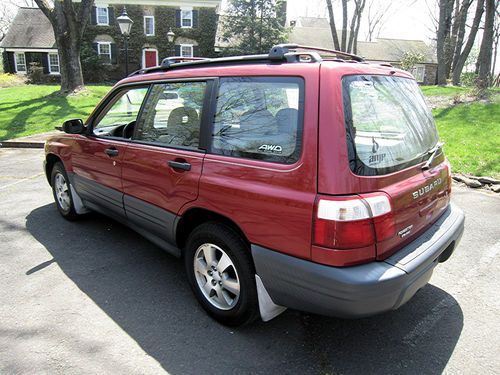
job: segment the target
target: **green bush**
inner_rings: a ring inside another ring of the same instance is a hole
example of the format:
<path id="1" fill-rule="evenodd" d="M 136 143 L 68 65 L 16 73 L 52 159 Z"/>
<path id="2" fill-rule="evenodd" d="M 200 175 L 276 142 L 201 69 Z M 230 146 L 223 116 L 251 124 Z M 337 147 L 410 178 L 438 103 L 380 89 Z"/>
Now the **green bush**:
<path id="1" fill-rule="evenodd" d="M 462 85 L 472 87 L 470 86 L 475 86 L 478 75 L 476 73 L 472 72 L 463 72 L 461 76 L 461 83 Z"/>

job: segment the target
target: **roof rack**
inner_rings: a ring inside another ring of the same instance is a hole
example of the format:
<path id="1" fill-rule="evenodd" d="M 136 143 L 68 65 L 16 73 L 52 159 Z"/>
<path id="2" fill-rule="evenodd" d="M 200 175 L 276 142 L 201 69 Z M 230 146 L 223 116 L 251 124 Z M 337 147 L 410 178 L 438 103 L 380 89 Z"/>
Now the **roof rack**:
<path id="1" fill-rule="evenodd" d="M 175 56 L 171 56 L 173 57 L 168 57 L 162 60 L 162 62 L 160 66 L 169 68 L 172 64 L 189 61 L 193 61 L 208 60 L 207 58 L 199 57 L 193 57 Z"/>
<path id="2" fill-rule="evenodd" d="M 177 68 L 225 64 L 237 63 L 241 64 L 250 63 L 296 63 L 301 62 L 306 63 L 321 62 L 322 58 L 316 51 L 326 52 L 336 55 L 340 61 L 364 62 L 363 58 L 359 56 L 339 51 L 326 49 L 318 47 L 305 46 L 294 44 L 280 44 L 272 47 L 268 54 L 237 56 L 218 58 L 183 57 L 179 56 L 169 57 L 162 60 L 162 64 L 156 67 L 141 69 L 130 74 L 129 77 L 141 74 L 145 74 L 159 72 Z M 341 55 L 345 59 L 340 59 Z M 305 51 L 296 51 L 298 50 L 307 50 Z"/>

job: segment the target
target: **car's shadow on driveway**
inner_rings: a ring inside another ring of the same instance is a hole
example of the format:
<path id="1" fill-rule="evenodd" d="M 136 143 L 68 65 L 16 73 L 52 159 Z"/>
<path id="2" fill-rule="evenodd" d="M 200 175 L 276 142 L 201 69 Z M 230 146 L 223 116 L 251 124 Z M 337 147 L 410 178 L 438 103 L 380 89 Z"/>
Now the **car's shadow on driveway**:
<path id="1" fill-rule="evenodd" d="M 60 217 L 54 205 L 50 204 L 33 210 L 27 217 L 27 229 L 52 255 L 54 259 L 25 271 L 28 276 L 55 262 L 70 279 L 151 356 L 156 359 L 170 374 L 243 373 L 372 374 L 411 373 L 440 374 L 449 360 L 463 328 L 463 313 L 457 302 L 446 292 L 431 285 L 426 286 L 407 304 L 397 311 L 371 318 L 356 320 L 342 320 L 306 314 L 290 310 L 268 323 L 257 322 L 251 326 L 235 329 L 222 326 L 209 318 L 197 304 L 185 279 L 182 262 L 166 254 L 134 232 L 111 219 L 96 214 L 73 224 Z"/>

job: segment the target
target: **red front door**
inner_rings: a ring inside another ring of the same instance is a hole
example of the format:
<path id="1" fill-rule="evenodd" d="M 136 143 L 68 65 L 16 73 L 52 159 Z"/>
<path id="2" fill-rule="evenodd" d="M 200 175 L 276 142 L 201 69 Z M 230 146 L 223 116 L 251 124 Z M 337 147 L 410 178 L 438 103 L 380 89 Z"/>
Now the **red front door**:
<path id="1" fill-rule="evenodd" d="M 157 56 L 157 51 L 155 50 L 146 50 L 145 53 L 145 68 L 153 67 L 157 66 L 158 63 L 156 62 L 158 61 Z"/>

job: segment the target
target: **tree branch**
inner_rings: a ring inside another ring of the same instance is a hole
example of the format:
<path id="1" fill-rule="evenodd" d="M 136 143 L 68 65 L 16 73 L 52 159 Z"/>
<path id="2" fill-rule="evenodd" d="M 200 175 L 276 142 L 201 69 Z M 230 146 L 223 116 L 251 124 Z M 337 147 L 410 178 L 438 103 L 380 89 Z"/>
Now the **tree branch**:
<path id="1" fill-rule="evenodd" d="M 45 15 L 49 20 L 52 24 L 55 20 L 54 11 L 54 9 L 47 0 L 35 0 L 35 2 L 40 9 Z"/>

